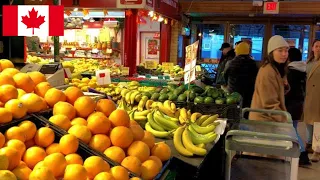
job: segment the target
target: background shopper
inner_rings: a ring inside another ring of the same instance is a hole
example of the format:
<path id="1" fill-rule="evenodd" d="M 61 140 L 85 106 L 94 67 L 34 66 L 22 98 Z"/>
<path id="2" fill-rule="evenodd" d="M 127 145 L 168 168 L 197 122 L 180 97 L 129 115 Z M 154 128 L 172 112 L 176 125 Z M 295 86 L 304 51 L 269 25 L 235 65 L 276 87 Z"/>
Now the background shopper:
<path id="1" fill-rule="evenodd" d="M 235 57 L 235 52 L 234 50 L 229 43 L 223 43 L 220 49 L 222 51 L 222 55 L 219 62 L 217 69 L 216 80 L 216 84 L 221 85 L 226 85 L 226 83 L 224 77 L 224 72 L 226 63 L 231 60 Z"/>

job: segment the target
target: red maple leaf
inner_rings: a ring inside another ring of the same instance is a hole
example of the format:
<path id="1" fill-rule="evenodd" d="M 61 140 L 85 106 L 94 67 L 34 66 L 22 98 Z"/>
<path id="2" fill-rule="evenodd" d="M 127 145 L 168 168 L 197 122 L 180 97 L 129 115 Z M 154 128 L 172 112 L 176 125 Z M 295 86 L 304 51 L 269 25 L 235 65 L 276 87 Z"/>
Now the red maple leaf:
<path id="1" fill-rule="evenodd" d="M 22 15 L 22 20 L 21 22 L 25 24 L 27 27 L 27 29 L 32 28 L 32 33 L 34 36 L 34 28 L 36 28 L 40 29 L 40 25 L 44 23 L 45 22 L 44 18 L 46 17 L 44 16 L 39 15 L 38 17 L 38 11 L 35 11 L 35 10 L 33 7 L 31 11 L 29 11 L 29 18 L 27 15 L 23 16 Z"/>

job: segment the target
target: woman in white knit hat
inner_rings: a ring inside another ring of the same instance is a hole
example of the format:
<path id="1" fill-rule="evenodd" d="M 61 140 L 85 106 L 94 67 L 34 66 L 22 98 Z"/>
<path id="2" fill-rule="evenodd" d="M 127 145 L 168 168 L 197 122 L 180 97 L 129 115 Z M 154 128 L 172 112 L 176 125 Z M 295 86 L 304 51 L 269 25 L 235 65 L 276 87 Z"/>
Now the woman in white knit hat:
<path id="1" fill-rule="evenodd" d="M 286 80 L 285 75 L 288 56 L 289 45 L 282 36 L 276 35 L 269 39 L 268 44 L 268 57 L 263 60 L 256 79 L 254 92 L 251 105 L 251 108 L 257 109 L 261 109 L 278 110 L 286 111 L 285 102 L 285 88 Z M 249 115 L 249 119 L 254 120 L 268 121 L 285 122 L 287 121 L 285 117 L 280 115 L 274 115 L 258 113 L 251 112 Z"/>

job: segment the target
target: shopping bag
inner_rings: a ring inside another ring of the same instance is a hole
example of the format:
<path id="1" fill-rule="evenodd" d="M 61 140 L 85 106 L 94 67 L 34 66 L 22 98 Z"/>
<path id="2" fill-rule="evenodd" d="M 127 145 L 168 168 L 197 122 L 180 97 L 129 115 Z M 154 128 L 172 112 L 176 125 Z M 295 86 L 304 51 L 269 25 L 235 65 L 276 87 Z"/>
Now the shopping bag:
<path id="1" fill-rule="evenodd" d="M 314 122 L 313 133 L 312 149 L 316 152 L 320 153 L 320 122 Z"/>

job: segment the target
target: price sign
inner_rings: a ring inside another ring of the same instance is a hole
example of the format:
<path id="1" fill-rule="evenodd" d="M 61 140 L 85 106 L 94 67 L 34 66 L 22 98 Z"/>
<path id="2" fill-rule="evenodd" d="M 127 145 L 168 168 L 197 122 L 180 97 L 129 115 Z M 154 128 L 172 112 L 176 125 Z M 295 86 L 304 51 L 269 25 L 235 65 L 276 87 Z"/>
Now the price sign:
<path id="1" fill-rule="evenodd" d="M 153 61 L 145 61 L 145 68 L 148 69 L 156 69 L 157 67 L 157 62 Z"/>
<path id="2" fill-rule="evenodd" d="M 129 67 L 122 67 L 121 70 L 121 75 L 126 76 L 130 75 L 129 74 Z"/>
<path id="3" fill-rule="evenodd" d="M 162 65 L 162 69 L 167 70 L 169 71 L 173 69 L 174 64 L 172 63 L 167 62 L 163 62 Z"/>
<path id="4" fill-rule="evenodd" d="M 279 2 L 265 2 L 264 5 L 263 13 L 266 14 L 279 14 Z"/>
<path id="5" fill-rule="evenodd" d="M 104 69 L 106 70 L 97 70 L 96 73 L 97 83 L 98 85 L 102 85 L 111 84 L 110 71 L 109 69 Z"/>

